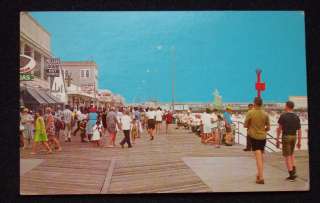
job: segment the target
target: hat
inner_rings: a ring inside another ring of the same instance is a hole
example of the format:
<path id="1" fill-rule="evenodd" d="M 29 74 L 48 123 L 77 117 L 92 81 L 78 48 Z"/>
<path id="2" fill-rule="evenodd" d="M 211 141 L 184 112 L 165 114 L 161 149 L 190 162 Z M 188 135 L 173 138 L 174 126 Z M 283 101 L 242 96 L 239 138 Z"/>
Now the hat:
<path id="1" fill-rule="evenodd" d="M 23 108 L 23 112 L 28 112 L 29 111 L 28 108 Z"/>

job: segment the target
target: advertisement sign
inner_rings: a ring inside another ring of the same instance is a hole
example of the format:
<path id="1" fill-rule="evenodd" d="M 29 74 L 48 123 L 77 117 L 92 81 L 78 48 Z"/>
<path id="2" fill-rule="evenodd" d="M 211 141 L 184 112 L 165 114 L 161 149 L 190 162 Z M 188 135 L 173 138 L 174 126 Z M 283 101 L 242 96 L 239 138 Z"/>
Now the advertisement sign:
<path id="1" fill-rule="evenodd" d="M 20 55 L 20 73 L 28 73 L 32 71 L 35 67 L 36 66 L 36 62 L 32 57 L 25 55 Z"/>
<path id="2" fill-rule="evenodd" d="M 81 91 L 85 92 L 91 94 L 89 93 L 94 93 L 95 89 L 95 84 L 86 84 L 88 85 L 83 85 L 79 88 L 81 88 Z"/>
<path id="3" fill-rule="evenodd" d="M 46 72 L 48 76 L 55 77 L 59 77 L 60 71 L 59 66 L 60 68 L 60 59 L 58 58 L 50 58 L 46 60 Z"/>
<path id="4" fill-rule="evenodd" d="M 34 76 L 30 73 L 20 73 L 20 81 L 30 81 L 34 79 Z"/>
<path id="5" fill-rule="evenodd" d="M 35 67 L 36 66 L 36 62 L 32 57 L 25 55 L 20 55 L 20 80 L 23 81 L 30 81 L 34 79 L 34 77 L 32 73 L 31 72 Z"/>

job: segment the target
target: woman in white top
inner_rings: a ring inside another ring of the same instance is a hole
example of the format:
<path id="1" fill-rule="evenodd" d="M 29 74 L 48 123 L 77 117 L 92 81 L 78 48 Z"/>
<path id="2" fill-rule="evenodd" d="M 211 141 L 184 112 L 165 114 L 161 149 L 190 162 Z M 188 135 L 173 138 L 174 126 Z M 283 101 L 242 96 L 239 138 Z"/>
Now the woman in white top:
<path id="1" fill-rule="evenodd" d="M 131 118 L 129 115 L 129 110 L 126 110 L 124 115 L 121 118 L 121 127 L 123 131 L 124 135 L 124 137 L 120 143 L 121 147 L 123 148 L 125 143 L 129 144 L 128 145 L 128 148 L 130 148 L 132 147 L 130 139 L 130 132 L 132 119 Z"/>
<path id="2" fill-rule="evenodd" d="M 148 129 L 148 133 L 150 136 L 151 137 L 150 140 L 153 140 L 154 139 L 155 127 L 156 119 L 155 121 L 156 115 L 156 114 L 154 110 L 152 109 L 154 108 L 149 108 L 151 109 L 147 109 L 146 116 L 148 120 L 148 124 L 147 129 Z"/>
<path id="3" fill-rule="evenodd" d="M 159 134 L 161 129 L 162 119 L 163 114 L 160 107 L 159 107 L 156 112 L 156 134 Z"/>

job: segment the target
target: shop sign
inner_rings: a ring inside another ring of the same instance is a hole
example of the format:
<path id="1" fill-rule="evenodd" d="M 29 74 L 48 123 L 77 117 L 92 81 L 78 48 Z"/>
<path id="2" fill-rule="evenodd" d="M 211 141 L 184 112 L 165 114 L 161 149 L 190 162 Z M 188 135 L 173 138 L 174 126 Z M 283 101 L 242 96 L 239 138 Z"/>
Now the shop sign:
<path id="1" fill-rule="evenodd" d="M 29 73 L 34 69 L 36 65 L 36 61 L 31 57 L 26 55 L 20 55 L 20 73 L 26 74 L 24 73 Z"/>
<path id="2" fill-rule="evenodd" d="M 58 58 L 50 58 L 46 60 L 46 72 L 48 76 L 55 77 L 59 77 L 60 71 L 59 66 L 60 68 L 60 59 Z"/>
<path id="3" fill-rule="evenodd" d="M 20 73 L 20 81 L 30 81 L 34 79 L 34 76 L 30 73 Z"/>

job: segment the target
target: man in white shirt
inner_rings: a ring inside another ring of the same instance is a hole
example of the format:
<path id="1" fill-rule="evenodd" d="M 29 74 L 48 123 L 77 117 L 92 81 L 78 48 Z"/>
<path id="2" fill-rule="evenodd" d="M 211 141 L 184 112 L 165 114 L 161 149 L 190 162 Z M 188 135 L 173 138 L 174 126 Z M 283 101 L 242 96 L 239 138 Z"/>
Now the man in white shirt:
<path id="1" fill-rule="evenodd" d="M 159 107 L 156 112 L 156 134 L 160 134 L 161 126 L 162 122 L 162 118 L 163 114 L 160 107 Z"/>
<path id="2" fill-rule="evenodd" d="M 148 133 L 150 136 L 151 137 L 150 140 L 153 140 L 154 139 L 155 129 L 156 119 L 155 121 L 156 117 L 156 113 L 153 108 L 146 109 L 147 113 L 146 111 L 146 116 L 148 120 L 147 122 L 148 126 L 147 125 Z"/>
<path id="3" fill-rule="evenodd" d="M 71 127 L 72 119 L 72 111 L 70 110 L 70 106 L 68 105 L 66 105 L 66 109 L 62 112 L 64 123 L 65 121 L 65 142 L 71 142 L 71 129 L 72 125 Z"/>
<path id="4" fill-rule="evenodd" d="M 212 125 L 211 120 L 210 109 L 208 109 L 207 107 L 206 112 L 205 112 L 201 115 L 201 119 L 202 131 L 201 142 L 204 143 L 208 136 L 210 136 L 212 131 L 211 129 Z"/>
<path id="5" fill-rule="evenodd" d="M 129 110 L 125 110 L 125 114 L 121 117 L 121 127 L 123 131 L 124 135 L 124 137 L 120 143 L 121 147 L 123 148 L 125 143 L 129 144 L 128 145 L 128 148 L 131 148 L 132 146 L 130 140 L 130 132 L 132 119 L 131 118 L 129 115 Z"/>

